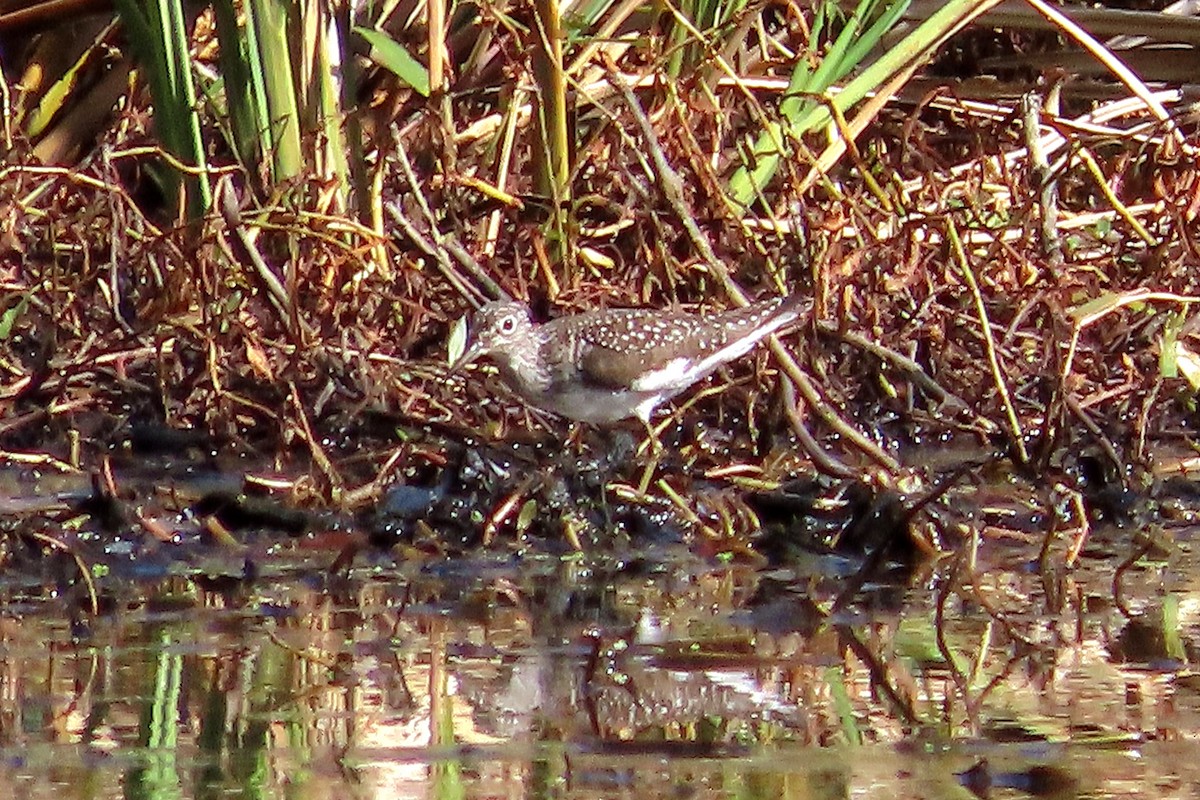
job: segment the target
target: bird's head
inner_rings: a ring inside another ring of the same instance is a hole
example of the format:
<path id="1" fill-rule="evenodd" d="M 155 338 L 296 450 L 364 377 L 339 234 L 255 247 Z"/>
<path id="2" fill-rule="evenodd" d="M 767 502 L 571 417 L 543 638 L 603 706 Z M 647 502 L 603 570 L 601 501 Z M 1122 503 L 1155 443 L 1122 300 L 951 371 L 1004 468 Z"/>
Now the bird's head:
<path id="1" fill-rule="evenodd" d="M 532 340 L 534 326 L 530 319 L 528 308 L 523 303 L 508 301 L 487 303 L 476 311 L 469 325 L 468 342 L 462 354 L 450 367 L 451 373 L 455 373 L 482 358 L 489 357 L 503 362 L 527 342 Z"/>

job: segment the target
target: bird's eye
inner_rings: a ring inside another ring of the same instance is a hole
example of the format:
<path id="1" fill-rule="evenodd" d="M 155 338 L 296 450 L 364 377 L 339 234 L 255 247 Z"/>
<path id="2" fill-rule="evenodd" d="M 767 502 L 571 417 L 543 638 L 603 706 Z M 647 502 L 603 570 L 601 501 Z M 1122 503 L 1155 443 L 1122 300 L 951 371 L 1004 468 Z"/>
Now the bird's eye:
<path id="1" fill-rule="evenodd" d="M 516 322 L 514 318 L 508 317 L 503 320 L 501 324 L 501 329 L 502 333 L 508 334 L 513 332 L 515 328 Z"/>

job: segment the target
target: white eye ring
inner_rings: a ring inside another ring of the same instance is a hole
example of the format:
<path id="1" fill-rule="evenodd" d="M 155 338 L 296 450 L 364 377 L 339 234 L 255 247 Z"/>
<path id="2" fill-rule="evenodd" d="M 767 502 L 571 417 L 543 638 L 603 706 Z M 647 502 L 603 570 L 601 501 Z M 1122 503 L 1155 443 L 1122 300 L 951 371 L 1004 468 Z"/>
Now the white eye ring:
<path id="1" fill-rule="evenodd" d="M 503 319 L 501 326 L 502 333 L 512 333 L 515 328 L 515 320 L 510 317 Z"/>

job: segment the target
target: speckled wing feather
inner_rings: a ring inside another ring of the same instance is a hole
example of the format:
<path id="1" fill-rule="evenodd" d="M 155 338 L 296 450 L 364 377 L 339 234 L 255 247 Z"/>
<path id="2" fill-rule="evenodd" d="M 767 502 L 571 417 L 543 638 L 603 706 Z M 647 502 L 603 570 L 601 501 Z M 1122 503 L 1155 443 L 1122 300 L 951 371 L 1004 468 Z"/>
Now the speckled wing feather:
<path id="1" fill-rule="evenodd" d="M 577 326 L 576 346 L 581 350 L 576 354 L 581 378 L 592 385 L 628 389 L 658 370 L 681 358 L 699 363 L 719 352 L 737 338 L 762 326 L 764 322 L 785 311 L 794 316 L 798 298 L 778 298 L 714 315 L 700 316 L 685 313 L 630 310 L 604 312 L 607 324 L 603 326 L 592 325 L 587 314 L 572 318 Z M 703 368 L 705 375 L 718 365 Z"/>
<path id="2" fill-rule="evenodd" d="M 582 325 L 577 340 L 580 377 L 592 385 L 623 389 L 628 389 L 648 368 L 653 369 L 670 359 L 694 351 L 701 342 L 702 329 L 696 317 L 679 313 L 636 310 L 609 311 L 606 320 L 609 324 L 602 328 L 589 325 Z"/>

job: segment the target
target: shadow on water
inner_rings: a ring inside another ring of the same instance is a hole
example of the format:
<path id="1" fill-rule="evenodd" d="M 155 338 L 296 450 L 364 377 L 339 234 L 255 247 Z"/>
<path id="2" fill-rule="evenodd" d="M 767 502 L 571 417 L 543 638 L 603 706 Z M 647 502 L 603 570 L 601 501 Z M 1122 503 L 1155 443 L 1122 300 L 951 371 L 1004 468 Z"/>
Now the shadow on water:
<path id="1" fill-rule="evenodd" d="M 585 553 L 500 539 L 448 555 L 412 538 L 381 549 L 355 520 L 254 506 L 236 498 L 241 479 L 201 473 L 174 480 L 172 489 L 193 499 L 108 507 L 88 480 L 39 478 L 5 473 L 5 570 L 0 575 L 0 793 L 25 798 L 74 797 L 647 797 L 838 798 L 867 793 L 880 796 L 1126 796 L 1131 786 L 1188 787 L 1200 782 L 1189 742 L 1200 730 L 1200 684 L 1188 671 L 1197 658 L 1192 528 L 1097 525 L 1087 539 L 1048 535 L 1053 525 L 982 494 L 948 496 L 926 512 L 973 544 L 940 561 L 912 561 L 869 540 L 906 505 L 859 503 L 861 547 L 809 546 L 771 531 L 772 522 L 814 507 L 803 490 L 762 499 L 759 558 L 733 558 L 682 537 L 619 538 Z M 161 521 L 162 541 L 129 525 L 129 514 Z M 1079 547 L 1070 569 L 1060 555 Z"/>

